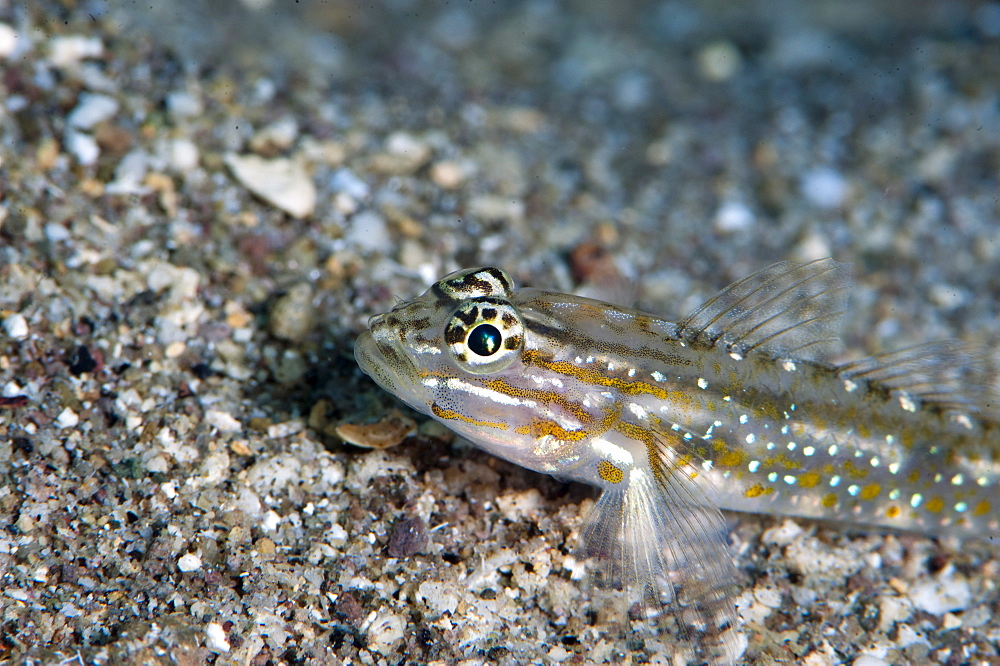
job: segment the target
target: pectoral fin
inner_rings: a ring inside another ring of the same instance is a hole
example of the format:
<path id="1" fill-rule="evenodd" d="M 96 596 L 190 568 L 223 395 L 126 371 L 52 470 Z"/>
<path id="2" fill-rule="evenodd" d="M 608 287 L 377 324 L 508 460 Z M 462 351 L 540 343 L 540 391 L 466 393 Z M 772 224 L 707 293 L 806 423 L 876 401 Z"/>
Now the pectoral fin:
<path id="1" fill-rule="evenodd" d="M 586 554 L 595 567 L 595 581 L 602 587 L 620 590 L 629 608 L 633 627 L 667 636 L 671 633 L 690 643 L 698 657 L 714 664 L 732 664 L 740 657 L 747 643 L 738 628 L 734 602 L 739 585 L 727 538 L 727 526 L 723 516 L 705 492 L 693 466 L 678 464 L 666 438 L 660 436 L 650 452 L 651 465 L 631 469 L 626 484 L 605 490 L 588 519 L 584 534 Z"/>

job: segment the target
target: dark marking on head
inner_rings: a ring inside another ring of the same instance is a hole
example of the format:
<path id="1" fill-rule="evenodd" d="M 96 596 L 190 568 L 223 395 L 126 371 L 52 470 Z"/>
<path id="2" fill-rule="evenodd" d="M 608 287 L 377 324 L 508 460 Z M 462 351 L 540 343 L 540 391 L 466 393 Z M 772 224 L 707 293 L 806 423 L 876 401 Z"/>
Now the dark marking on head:
<path id="1" fill-rule="evenodd" d="M 388 364 L 396 367 L 400 367 L 404 365 L 404 360 L 393 347 L 378 340 L 376 340 L 376 344 L 380 352 Z"/>
<path id="2" fill-rule="evenodd" d="M 479 317 L 478 315 L 479 307 L 473 307 L 466 310 L 459 310 L 454 314 L 454 318 L 457 319 L 467 326 L 470 326 L 477 321 Z"/>
<path id="3" fill-rule="evenodd" d="M 501 316 L 501 320 L 507 328 L 513 328 L 517 324 L 517 320 L 515 316 L 509 312 L 504 312 Z"/>
<path id="4" fill-rule="evenodd" d="M 493 285 L 489 282 L 477 276 L 477 274 L 467 275 L 461 282 L 462 286 L 460 290 L 470 293 L 494 293 Z"/>
<path id="5" fill-rule="evenodd" d="M 522 341 L 522 336 L 518 335 L 511 335 L 506 338 L 504 342 L 505 348 L 509 350 L 516 350 L 520 348 Z"/>
<path id="6" fill-rule="evenodd" d="M 441 281 L 432 285 L 431 291 L 435 296 L 437 302 L 440 303 L 444 301 L 449 301 L 453 300 L 452 295 L 445 291 L 443 287 Z"/>
<path id="7" fill-rule="evenodd" d="M 446 327 L 444 334 L 444 339 L 446 343 L 450 345 L 462 343 L 465 338 L 465 327 L 456 325 Z"/>
<path id="8" fill-rule="evenodd" d="M 489 307 L 487 308 L 483 308 L 481 312 L 481 319 L 488 321 L 495 321 L 498 316 L 498 312 L 496 308 Z"/>
<path id="9" fill-rule="evenodd" d="M 512 286 L 504 274 L 501 270 L 493 267 L 490 267 L 483 270 L 482 272 L 486 273 L 499 283 L 504 292 L 509 292 L 512 288 Z"/>

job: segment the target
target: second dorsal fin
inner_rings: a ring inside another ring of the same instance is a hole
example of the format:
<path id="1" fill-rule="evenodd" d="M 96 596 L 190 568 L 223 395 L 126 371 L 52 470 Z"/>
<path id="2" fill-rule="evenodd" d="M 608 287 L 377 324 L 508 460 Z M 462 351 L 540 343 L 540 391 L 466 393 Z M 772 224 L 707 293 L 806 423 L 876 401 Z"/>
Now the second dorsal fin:
<path id="1" fill-rule="evenodd" d="M 835 350 L 839 342 L 839 330 L 851 284 L 851 265 L 826 258 L 806 263 L 787 261 L 774 264 L 730 285 L 678 323 L 677 334 L 690 345 L 721 346 L 735 352 L 764 351 L 776 356 L 792 357 L 804 360 L 822 360 Z"/>
<path id="2" fill-rule="evenodd" d="M 913 398 L 946 409 L 958 410 L 995 419 L 1000 415 L 1000 393 L 996 385 L 997 367 L 986 349 L 973 345 L 951 341 L 937 341 L 861 359 L 837 367 L 842 379 L 869 381 L 892 392 L 902 392 Z"/>

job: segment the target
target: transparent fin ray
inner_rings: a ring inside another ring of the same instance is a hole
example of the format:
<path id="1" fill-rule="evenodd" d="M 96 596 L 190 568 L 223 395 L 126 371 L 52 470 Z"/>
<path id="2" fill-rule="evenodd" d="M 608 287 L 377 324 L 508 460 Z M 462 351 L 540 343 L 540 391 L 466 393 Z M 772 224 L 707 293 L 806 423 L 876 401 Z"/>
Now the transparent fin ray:
<path id="1" fill-rule="evenodd" d="M 851 283 L 851 265 L 828 258 L 807 263 L 779 262 L 730 285 L 678 323 L 676 332 L 691 345 L 723 346 L 732 351 L 764 351 L 776 356 L 794 356 L 803 360 L 823 360 L 836 350 L 839 343 L 839 332 Z"/>
<path id="2" fill-rule="evenodd" d="M 670 632 L 691 645 L 700 660 L 714 664 L 732 664 L 738 659 L 743 645 L 735 610 L 735 598 L 740 585 L 727 540 L 727 523 L 716 505 L 703 490 L 704 481 L 690 464 L 678 463 L 683 457 L 669 444 L 674 433 L 660 433 L 650 453 L 650 467 L 632 473 L 624 488 L 604 490 L 584 529 L 584 552 L 592 564 L 597 585 L 622 591 L 636 629 L 665 635 Z"/>
<path id="3" fill-rule="evenodd" d="M 955 341 L 936 341 L 886 353 L 871 356 L 839 366 L 839 375 L 842 379 L 867 381 L 870 385 L 894 392 L 903 392 L 912 398 L 936 405 L 943 409 L 961 410 L 975 415 L 995 417 L 1000 415 L 1000 397 L 996 381 L 999 370 L 986 349 Z"/>

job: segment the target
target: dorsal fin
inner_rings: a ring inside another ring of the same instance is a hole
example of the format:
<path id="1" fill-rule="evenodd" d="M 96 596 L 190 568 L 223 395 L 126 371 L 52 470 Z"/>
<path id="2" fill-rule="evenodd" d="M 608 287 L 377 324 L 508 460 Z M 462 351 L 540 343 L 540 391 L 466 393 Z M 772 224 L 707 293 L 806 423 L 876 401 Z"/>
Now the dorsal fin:
<path id="1" fill-rule="evenodd" d="M 693 346 L 724 346 L 727 350 L 743 353 L 756 350 L 804 360 L 821 360 L 836 350 L 839 340 L 839 331 L 851 282 L 851 265 L 827 258 L 807 263 L 779 262 L 730 285 L 678 323 L 677 332 L 681 339 Z"/>
<path id="2" fill-rule="evenodd" d="M 841 379 L 864 380 L 894 392 L 904 392 L 910 397 L 934 404 L 944 409 L 952 409 L 995 418 L 1000 412 L 999 397 L 995 382 L 997 369 L 986 350 L 976 346 L 952 341 L 936 341 L 886 353 L 878 354 L 842 365 L 838 368 Z"/>

